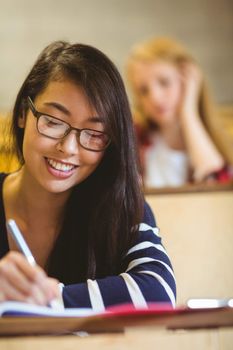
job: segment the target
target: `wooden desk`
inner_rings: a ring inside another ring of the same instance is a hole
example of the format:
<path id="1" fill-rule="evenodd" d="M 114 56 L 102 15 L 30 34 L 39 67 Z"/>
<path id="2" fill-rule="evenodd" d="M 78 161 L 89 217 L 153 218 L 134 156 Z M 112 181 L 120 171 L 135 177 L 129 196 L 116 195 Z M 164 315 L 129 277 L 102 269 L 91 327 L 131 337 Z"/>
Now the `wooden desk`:
<path id="1" fill-rule="evenodd" d="M 233 338 L 233 329 L 206 330 L 186 331 L 151 330 L 141 328 L 136 330 L 128 329 L 122 334 L 99 334 L 81 337 L 72 335 L 66 336 L 50 336 L 28 337 L 4 338 L 0 338 L 0 350 L 45 350 L 49 349 L 64 350 L 76 350 L 80 349 L 85 350 L 103 350 L 107 349 L 122 350 L 151 350 L 156 349 L 161 350 L 165 349 L 180 350 L 186 349 L 191 350 L 232 350 Z"/>
<path id="2" fill-rule="evenodd" d="M 81 349 L 121 349 L 138 350 L 165 349 L 180 350 L 185 349 L 194 350 L 231 349 L 233 342 L 233 310 L 230 308 L 219 308 L 221 309 L 203 310 L 199 311 L 189 310 L 173 313 L 162 318 L 155 317 L 137 318 L 113 318 L 112 321 L 108 318 L 98 318 L 98 325 L 104 324 L 104 330 L 119 329 L 124 329 L 124 331 L 86 334 L 86 332 L 77 332 L 77 329 L 82 329 L 80 322 L 87 325 L 84 329 L 92 329 L 93 322 L 93 318 L 91 319 L 88 328 L 88 322 L 76 319 L 54 318 L 39 319 L 33 318 L 4 318 L 0 319 L 0 331 L 4 334 L 9 334 L 6 329 L 11 332 L 20 329 L 23 331 L 17 334 L 25 334 L 30 328 L 30 335 L 28 336 L 0 336 L 0 350 L 46 350 L 50 348 L 58 350 Z M 37 328 L 42 326 L 41 331 L 36 334 L 52 334 L 65 331 L 76 332 L 75 334 L 67 335 L 31 336 L 36 333 Z M 194 331 L 193 327 L 200 327 Z M 218 326 L 220 328 L 208 328 Z M 228 328 L 223 326 L 228 324 Z M 95 326 L 95 330 L 100 329 Z M 26 323 L 28 328 L 24 327 Z"/>

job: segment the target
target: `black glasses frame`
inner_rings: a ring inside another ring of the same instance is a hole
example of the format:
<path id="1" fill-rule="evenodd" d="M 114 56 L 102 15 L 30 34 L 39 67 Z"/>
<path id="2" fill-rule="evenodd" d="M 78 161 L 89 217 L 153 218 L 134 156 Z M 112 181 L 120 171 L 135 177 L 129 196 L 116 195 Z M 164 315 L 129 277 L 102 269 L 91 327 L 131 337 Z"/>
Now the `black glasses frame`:
<path id="1" fill-rule="evenodd" d="M 65 138 L 72 130 L 75 130 L 76 132 L 78 142 L 81 147 L 87 150 L 95 152 L 100 152 L 105 150 L 109 145 L 111 141 L 107 134 L 107 133 L 98 130 L 86 128 L 81 129 L 72 127 L 70 124 L 64 121 L 63 120 L 48 114 L 37 111 L 31 98 L 30 99 L 30 96 L 27 97 L 28 105 L 33 115 L 37 120 L 37 124 L 36 124 L 38 132 L 42 135 L 49 138 L 53 139 L 57 139 L 57 140 Z M 45 134 L 40 131 L 38 126 L 39 118 L 42 116 L 47 116 L 51 118 L 55 119 L 67 125 L 68 126 L 67 130 L 62 137 L 55 137 L 49 136 Z M 104 147 L 99 150 L 92 149 L 82 145 L 80 141 L 80 136 L 82 132 L 87 130 L 88 131 L 93 131 L 102 134 L 106 135 L 108 137 L 108 141 Z"/>

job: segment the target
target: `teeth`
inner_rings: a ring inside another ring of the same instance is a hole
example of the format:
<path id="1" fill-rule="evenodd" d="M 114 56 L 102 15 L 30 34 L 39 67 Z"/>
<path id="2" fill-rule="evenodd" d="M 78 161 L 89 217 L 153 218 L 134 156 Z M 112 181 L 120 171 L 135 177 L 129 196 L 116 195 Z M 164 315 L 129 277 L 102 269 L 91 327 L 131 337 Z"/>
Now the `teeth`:
<path id="1" fill-rule="evenodd" d="M 49 164 L 55 169 L 57 170 L 66 172 L 67 170 L 67 172 L 73 169 L 74 167 L 75 166 L 71 165 L 60 163 L 51 159 L 47 159 Z"/>

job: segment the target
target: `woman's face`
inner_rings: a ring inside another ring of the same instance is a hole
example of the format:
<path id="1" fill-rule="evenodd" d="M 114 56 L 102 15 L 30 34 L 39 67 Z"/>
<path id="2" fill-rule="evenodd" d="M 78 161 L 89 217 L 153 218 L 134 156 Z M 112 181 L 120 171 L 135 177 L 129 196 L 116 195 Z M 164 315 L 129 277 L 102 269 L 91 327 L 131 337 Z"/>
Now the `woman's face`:
<path id="1" fill-rule="evenodd" d="M 84 149 L 78 144 L 77 139 L 76 131 L 71 131 L 65 138 L 58 140 L 49 138 L 40 134 L 37 130 L 36 123 L 37 121 L 30 109 L 25 119 L 19 119 L 19 126 L 25 128 L 23 144 L 23 153 L 25 161 L 24 169 L 31 179 L 36 180 L 37 183 L 49 192 L 58 193 L 69 191 L 72 187 L 84 181 L 90 174 L 94 172 L 104 156 L 104 151 L 96 152 Z M 56 117 L 68 123 L 73 127 L 81 129 L 86 128 L 92 129 L 100 131 L 104 131 L 104 127 L 94 108 L 90 104 L 82 89 L 70 81 L 66 80 L 64 81 L 52 81 L 42 93 L 36 97 L 34 104 L 37 111 Z"/>
<path id="2" fill-rule="evenodd" d="M 166 126 L 175 122 L 177 117 L 181 96 L 181 81 L 178 69 L 170 63 L 162 61 L 156 61 L 154 62 L 135 62 L 132 69 L 131 79 L 137 104 L 149 118 L 161 127 Z"/>

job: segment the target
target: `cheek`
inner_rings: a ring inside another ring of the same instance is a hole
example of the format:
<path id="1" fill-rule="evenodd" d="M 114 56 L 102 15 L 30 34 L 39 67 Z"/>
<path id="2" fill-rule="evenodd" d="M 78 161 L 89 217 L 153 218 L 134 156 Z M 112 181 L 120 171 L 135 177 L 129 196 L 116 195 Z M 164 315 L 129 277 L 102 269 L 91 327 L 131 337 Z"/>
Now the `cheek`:
<path id="1" fill-rule="evenodd" d="M 148 110 L 146 109 L 150 106 L 151 98 L 150 100 L 149 95 L 139 96 L 138 94 L 137 101 L 137 105 L 144 109 L 144 110 Z"/>
<path id="2" fill-rule="evenodd" d="M 29 123 L 27 123 L 24 130 L 23 147 L 23 152 L 24 158 L 28 158 L 27 157 L 28 150 L 30 150 L 29 154 L 32 151 L 37 142 L 36 143 L 37 137 L 37 135 L 35 135 L 35 131 L 34 130 Z"/>
<path id="3" fill-rule="evenodd" d="M 23 142 L 23 155 L 26 163 L 27 161 L 28 160 L 33 161 L 40 157 L 42 156 L 40 155 L 45 155 L 54 148 L 54 140 L 52 140 L 48 138 L 46 138 L 38 133 L 37 130 L 26 128 L 25 130 Z"/>
<path id="4" fill-rule="evenodd" d="M 170 102 L 174 105 L 175 105 L 179 104 L 181 97 L 181 85 L 178 83 L 174 83 L 172 87 L 170 87 L 168 95 L 169 95 Z"/>
<path id="5" fill-rule="evenodd" d="M 86 164 L 94 167 L 98 166 L 98 164 L 102 161 L 104 154 L 105 153 L 93 152 L 89 152 L 82 156 L 83 162 L 84 160 Z"/>
<path id="6" fill-rule="evenodd" d="M 42 136 L 37 133 L 33 133 L 27 132 L 25 131 L 23 143 L 23 146 L 24 150 L 28 150 L 27 149 L 31 151 L 35 149 L 41 149 L 46 147 L 46 142 Z"/>

